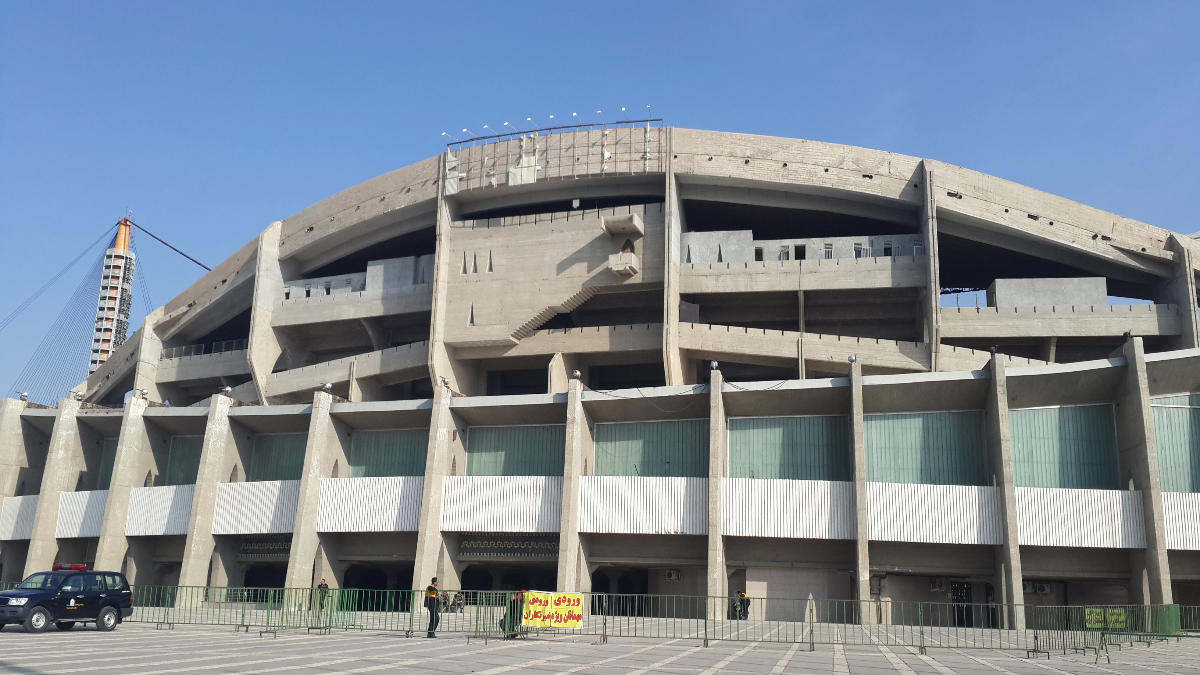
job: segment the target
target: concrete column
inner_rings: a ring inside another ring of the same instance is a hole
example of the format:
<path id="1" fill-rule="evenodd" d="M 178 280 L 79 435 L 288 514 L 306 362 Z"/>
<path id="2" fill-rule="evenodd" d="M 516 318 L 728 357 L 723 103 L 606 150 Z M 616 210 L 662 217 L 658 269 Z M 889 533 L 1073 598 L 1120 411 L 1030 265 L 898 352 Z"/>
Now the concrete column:
<path id="1" fill-rule="evenodd" d="M 21 414 L 27 403 L 16 399 L 6 398 L 0 401 L 0 498 L 15 495 L 20 471 L 24 467 L 25 449 L 25 440 Z"/>
<path id="2" fill-rule="evenodd" d="M 869 532 L 867 494 L 867 476 L 864 421 L 864 410 L 861 363 L 855 361 L 850 365 L 851 409 L 850 413 L 851 431 L 851 447 L 853 462 L 856 521 L 856 567 L 855 590 L 857 599 L 861 602 L 862 623 L 873 623 L 874 613 L 871 609 L 869 545 Z"/>
<path id="3" fill-rule="evenodd" d="M 594 441 L 590 420 L 583 405 L 583 386 L 579 379 L 570 379 L 567 391 L 568 396 L 562 504 L 559 540 L 557 588 L 560 592 L 588 592 L 591 586 L 586 554 L 579 533 L 581 478 L 584 474 L 588 458 L 594 455 Z"/>
<path id="4" fill-rule="evenodd" d="M 59 508 L 59 493 L 75 490 L 79 475 L 85 466 L 77 419 L 80 403 L 69 398 L 59 400 L 58 411 L 53 428 L 41 484 L 33 534 L 26 557 L 25 576 L 48 568 L 53 562 L 58 550 L 56 531 Z"/>
<path id="5" fill-rule="evenodd" d="M 923 176 L 923 202 L 920 225 L 925 244 L 928 263 L 927 268 L 927 284 L 925 290 L 925 341 L 929 344 L 930 356 L 930 371 L 937 371 L 940 346 L 940 273 L 937 234 L 936 198 L 933 183 L 933 175 L 924 161 L 920 163 Z"/>
<path id="6" fill-rule="evenodd" d="M 317 523 L 321 483 L 323 478 L 332 477 L 335 465 L 347 463 L 345 448 L 350 442 L 348 430 L 329 414 L 334 398 L 326 392 L 315 392 L 313 401 L 298 499 L 285 582 L 286 588 L 307 588 L 315 586 L 319 580 L 314 581 L 315 569 L 318 565 L 320 541 L 317 531 Z"/>
<path id="7" fill-rule="evenodd" d="M 223 395 L 213 395 L 210 400 L 208 416 L 203 441 L 180 576 L 179 586 L 208 586 L 210 571 L 217 545 L 212 529 L 218 485 L 228 480 L 232 465 L 236 464 L 238 451 L 232 432 L 228 415 L 233 400 Z M 212 585 L 228 585 L 228 579 L 213 577 Z M 233 555 L 225 551 L 227 559 Z"/>
<path id="8" fill-rule="evenodd" d="M 279 259 L 279 251 L 282 228 L 282 221 L 275 221 L 259 236 L 258 241 L 254 282 L 254 293 L 247 356 L 258 401 L 268 404 L 267 381 L 280 357 L 284 356 L 287 368 L 295 368 L 308 364 L 307 353 L 302 346 L 281 339 L 272 326 L 273 314 L 283 301 L 285 270 Z"/>
<path id="9" fill-rule="evenodd" d="M 666 385 L 685 385 L 691 377 L 685 371 L 684 360 L 679 346 L 680 298 L 679 290 L 681 233 L 684 226 L 684 218 L 682 204 L 679 198 L 678 184 L 673 171 L 672 156 L 672 130 L 668 128 L 664 130 L 665 142 L 663 153 L 665 172 L 664 220 L 665 224 L 664 277 L 663 353 Z"/>
<path id="10" fill-rule="evenodd" d="M 1122 349 L 1127 366 L 1116 396 L 1117 437 L 1123 471 L 1132 481 L 1142 498 L 1146 544 L 1143 565 L 1133 565 L 1137 578 L 1131 588 L 1144 604 L 1172 604 L 1172 591 L 1166 544 L 1166 532 L 1159 476 L 1159 467 L 1142 339 L 1136 336 L 1126 341 Z M 1148 584 L 1148 595 L 1143 594 Z M 1143 568 L 1144 574 L 1136 573 Z"/>
<path id="11" fill-rule="evenodd" d="M 988 442 L 994 485 L 999 489 L 1003 540 L 996 552 L 996 567 L 1000 601 L 1006 606 L 1001 620 L 1006 627 L 1019 630 L 1024 629 L 1023 571 L 1020 555 L 1015 494 L 1015 481 L 1004 357 L 993 355 L 991 363 L 992 381 L 988 394 L 986 406 L 986 416 L 988 427 Z"/>
<path id="12" fill-rule="evenodd" d="M 159 387 L 157 380 L 157 372 L 161 358 L 163 349 L 161 340 L 156 333 L 155 326 L 161 319 L 164 313 L 164 308 L 160 307 L 149 314 L 143 322 L 135 367 L 133 390 L 136 395 L 139 390 L 146 389 L 149 400 L 161 402 L 167 398 Z"/>
<path id="13" fill-rule="evenodd" d="M 548 393 L 568 393 L 571 380 L 572 371 L 579 370 L 582 378 L 586 379 L 586 367 L 580 367 L 578 355 L 570 354 L 555 353 L 551 359 L 548 369 L 548 378 L 547 389 Z"/>
<path id="14" fill-rule="evenodd" d="M 728 574 L 723 536 L 723 518 L 724 478 L 727 474 L 728 460 L 727 423 L 722 392 L 723 376 L 720 370 L 710 370 L 710 397 L 709 420 L 710 425 L 708 486 L 708 545 L 706 595 L 710 598 L 728 598 Z"/>
<path id="15" fill-rule="evenodd" d="M 154 458 L 143 416 L 148 402 L 136 395 L 126 399 L 118 440 L 95 562 L 96 569 L 121 570 L 129 546 L 125 534 L 131 490 L 135 487 L 142 487 L 145 475 L 154 465 Z"/>
<path id="16" fill-rule="evenodd" d="M 416 547 L 412 588 L 417 589 L 425 588 L 433 576 L 439 577 L 441 588 L 456 588 L 460 585 L 452 553 L 447 547 L 441 528 L 441 518 L 443 506 L 444 478 L 451 474 L 452 460 L 457 433 L 457 428 L 450 407 L 452 395 L 449 386 L 435 386 L 425 473 L 421 512 Z"/>
<path id="17" fill-rule="evenodd" d="M 1177 304 L 1181 316 L 1182 332 L 1175 347 L 1181 349 L 1200 347 L 1200 321 L 1195 274 L 1193 269 L 1192 252 L 1191 247 L 1174 233 L 1168 237 L 1167 248 L 1175 253 L 1176 259 L 1173 268 L 1173 277 L 1162 284 L 1158 295 L 1162 298 L 1162 302 Z"/>

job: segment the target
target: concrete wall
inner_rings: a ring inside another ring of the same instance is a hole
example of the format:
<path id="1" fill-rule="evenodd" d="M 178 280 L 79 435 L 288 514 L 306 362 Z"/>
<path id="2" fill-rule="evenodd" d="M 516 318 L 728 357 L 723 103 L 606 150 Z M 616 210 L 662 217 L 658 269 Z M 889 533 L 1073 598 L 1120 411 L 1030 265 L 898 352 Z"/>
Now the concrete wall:
<path id="1" fill-rule="evenodd" d="M 1103 277 L 1071 278 L 996 279 L 987 289 L 987 302 L 989 307 L 1042 307 L 1059 305 L 1066 306 L 1103 306 L 1108 304 L 1108 295 L 1106 281 Z"/>

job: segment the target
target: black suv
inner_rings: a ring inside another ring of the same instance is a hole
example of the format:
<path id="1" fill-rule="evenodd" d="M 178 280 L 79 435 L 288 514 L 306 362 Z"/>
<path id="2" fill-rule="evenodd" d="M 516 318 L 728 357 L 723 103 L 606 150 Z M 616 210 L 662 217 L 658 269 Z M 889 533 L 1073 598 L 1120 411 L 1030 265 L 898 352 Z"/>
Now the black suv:
<path id="1" fill-rule="evenodd" d="M 90 571 L 79 565 L 61 566 L 56 564 L 53 571 L 34 573 L 10 591 L 0 592 L 0 628 L 7 624 L 22 624 L 27 632 L 36 633 L 44 631 L 53 622 L 59 630 L 69 630 L 79 623 L 94 622 L 98 630 L 109 631 L 132 613 L 132 594 L 125 576 L 118 572 Z"/>

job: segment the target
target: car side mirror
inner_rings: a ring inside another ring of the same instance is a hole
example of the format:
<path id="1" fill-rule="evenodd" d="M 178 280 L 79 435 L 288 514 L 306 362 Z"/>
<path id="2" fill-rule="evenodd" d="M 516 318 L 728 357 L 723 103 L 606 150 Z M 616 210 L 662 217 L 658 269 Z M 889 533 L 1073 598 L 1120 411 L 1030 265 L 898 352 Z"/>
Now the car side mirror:
<path id="1" fill-rule="evenodd" d="M 63 591 L 72 591 L 73 587 L 69 585 L 65 585 L 61 587 L 62 592 Z"/>

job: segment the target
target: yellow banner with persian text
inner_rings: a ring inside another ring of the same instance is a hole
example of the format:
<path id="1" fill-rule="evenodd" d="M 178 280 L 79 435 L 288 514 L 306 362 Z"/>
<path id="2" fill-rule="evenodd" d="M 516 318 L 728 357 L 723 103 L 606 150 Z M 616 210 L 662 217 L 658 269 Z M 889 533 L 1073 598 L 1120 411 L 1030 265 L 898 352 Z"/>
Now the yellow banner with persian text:
<path id="1" fill-rule="evenodd" d="M 562 593 L 531 591 L 524 593 L 524 607 L 522 615 L 522 625 L 528 627 L 557 628 L 578 628 L 582 627 L 583 609 L 583 595 L 579 593 Z"/>

